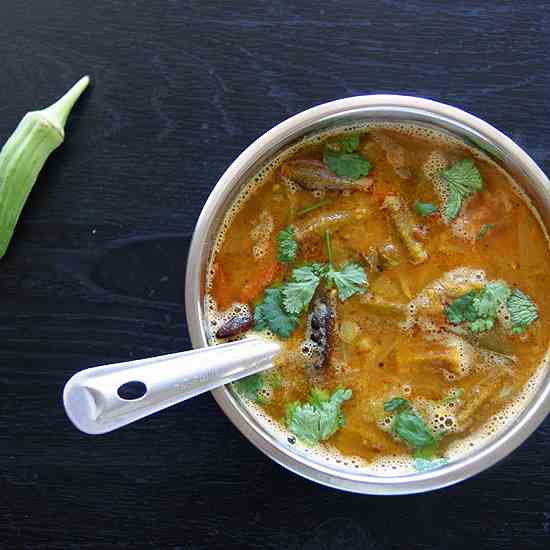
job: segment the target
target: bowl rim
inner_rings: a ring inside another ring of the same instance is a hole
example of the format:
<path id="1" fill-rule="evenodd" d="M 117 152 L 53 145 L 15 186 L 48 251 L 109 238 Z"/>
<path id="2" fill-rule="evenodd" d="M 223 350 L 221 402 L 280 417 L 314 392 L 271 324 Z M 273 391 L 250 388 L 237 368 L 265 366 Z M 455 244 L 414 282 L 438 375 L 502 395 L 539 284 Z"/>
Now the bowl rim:
<path id="1" fill-rule="evenodd" d="M 185 294 L 187 324 L 193 348 L 208 346 L 202 304 L 203 275 L 200 258 L 211 252 L 207 237 L 218 214 L 227 211 L 229 196 L 237 185 L 241 185 L 243 176 L 263 156 L 278 149 L 292 136 L 300 136 L 319 123 L 351 114 L 372 115 L 376 113 L 413 114 L 440 126 L 449 126 L 474 136 L 482 142 L 506 153 L 537 189 L 545 211 L 550 212 L 550 182 L 532 158 L 509 138 L 491 125 L 475 116 L 452 106 L 431 100 L 412 96 L 382 94 L 350 97 L 325 103 L 303 111 L 285 120 L 266 132 L 245 149 L 224 172 L 211 192 L 197 221 L 189 250 L 186 273 Z M 500 435 L 487 443 L 479 450 L 432 471 L 399 475 L 393 477 L 339 470 L 292 451 L 270 433 L 253 423 L 226 386 L 211 392 L 223 411 L 244 436 L 269 457 L 286 468 L 306 478 L 331 487 L 364 494 L 414 494 L 448 486 L 468 478 L 490 467 L 516 449 L 541 423 L 550 411 L 550 376 L 546 371 L 546 381 L 540 384 L 536 393 L 512 424 Z"/>

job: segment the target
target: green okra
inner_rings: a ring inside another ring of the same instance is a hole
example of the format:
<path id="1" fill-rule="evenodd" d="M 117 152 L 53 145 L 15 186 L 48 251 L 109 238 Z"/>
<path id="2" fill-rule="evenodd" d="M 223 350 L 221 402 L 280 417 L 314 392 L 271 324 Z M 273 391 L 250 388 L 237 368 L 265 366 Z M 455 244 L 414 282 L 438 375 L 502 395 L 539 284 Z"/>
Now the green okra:
<path id="1" fill-rule="evenodd" d="M 48 108 L 27 113 L 23 118 L 0 152 L 0 259 L 4 256 L 23 207 L 40 171 L 51 153 L 64 142 L 64 128 L 72 107 L 91 81 L 86 75 L 81 79 L 63 96 Z"/>

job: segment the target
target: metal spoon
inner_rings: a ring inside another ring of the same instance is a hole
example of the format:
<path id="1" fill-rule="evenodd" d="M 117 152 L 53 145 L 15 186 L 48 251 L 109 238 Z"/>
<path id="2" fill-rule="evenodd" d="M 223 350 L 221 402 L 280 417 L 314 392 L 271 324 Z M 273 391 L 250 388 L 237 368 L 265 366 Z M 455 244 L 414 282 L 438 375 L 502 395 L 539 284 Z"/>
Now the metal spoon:
<path id="1" fill-rule="evenodd" d="M 236 342 L 168 355 L 86 369 L 73 376 L 64 387 L 63 402 L 68 417 L 79 430 L 89 434 L 99 434 L 111 431 L 180 402 L 223 385 L 271 367 L 273 359 L 280 349 L 279 344 L 254 337 Z"/>

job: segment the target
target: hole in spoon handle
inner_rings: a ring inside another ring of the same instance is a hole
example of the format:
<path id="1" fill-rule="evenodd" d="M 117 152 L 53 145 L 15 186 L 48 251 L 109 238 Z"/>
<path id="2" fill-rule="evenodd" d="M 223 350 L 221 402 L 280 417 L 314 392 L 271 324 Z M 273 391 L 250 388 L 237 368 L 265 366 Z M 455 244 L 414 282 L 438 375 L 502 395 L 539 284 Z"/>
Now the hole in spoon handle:
<path id="1" fill-rule="evenodd" d="M 121 399 L 130 401 L 139 399 L 143 397 L 147 392 L 147 386 L 143 382 L 139 381 L 130 381 L 123 384 L 118 388 L 117 393 Z"/>

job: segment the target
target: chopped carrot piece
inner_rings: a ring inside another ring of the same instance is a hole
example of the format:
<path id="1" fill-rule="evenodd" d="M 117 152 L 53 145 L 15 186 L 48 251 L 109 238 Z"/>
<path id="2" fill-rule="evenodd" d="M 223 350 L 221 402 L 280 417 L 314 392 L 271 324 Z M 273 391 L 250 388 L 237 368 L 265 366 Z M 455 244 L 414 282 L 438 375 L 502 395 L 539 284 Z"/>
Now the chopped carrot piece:
<path id="1" fill-rule="evenodd" d="M 215 266 L 215 271 L 212 288 L 212 293 L 219 309 L 223 310 L 229 307 L 234 300 L 231 289 L 221 265 L 217 262 Z"/>
<path id="2" fill-rule="evenodd" d="M 252 278 L 246 282 L 239 295 L 239 300 L 242 302 L 249 303 L 256 299 L 263 291 L 267 287 L 272 283 L 276 276 L 281 271 L 281 267 L 274 256 L 268 255 L 270 256 L 265 256 L 256 262 L 252 267 Z"/>

